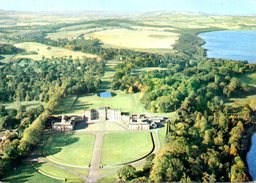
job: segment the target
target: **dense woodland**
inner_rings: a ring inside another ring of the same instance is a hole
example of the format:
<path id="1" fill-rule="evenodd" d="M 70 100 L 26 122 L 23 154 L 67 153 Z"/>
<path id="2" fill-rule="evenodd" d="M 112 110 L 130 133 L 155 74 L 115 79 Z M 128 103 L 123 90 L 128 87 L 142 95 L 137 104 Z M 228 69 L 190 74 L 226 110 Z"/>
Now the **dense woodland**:
<path id="1" fill-rule="evenodd" d="M 100 82 L 100 78 L 104 73 L 104 61 L 100 62 L 95 62 L 94 60 L 90 60 L 84 59 L 85 60 L 76 61 L 69 59 L 50 60 L 34 61 L 22 59 L 13 63 L 6 64 L 4 67 L 0 68 L 0 72 L 2 73 L 0 77 L 0 100 L 3 101 L 9 101 L 9 102 L 17 100 L 22 101 L 29 101 L 34 100 L 42 102 L 48 102 L 50 97 L 48 92 L 51 87 L 55 85 L 59 85 L 63 82 L 63 78 L 65 78 L 68 88 L 66 94 L 69 95 L 75 95 L 84 93 L 89 92 L 95 92 L 97 89 Z"/>
<path id="2" fill-rule="evenodd" d="M 53 60 L 47 59 L 40 61 L 34 61 L 23 59 L 9 63 L 0 68 L 1 76 L 0 83 L 0 101 L 5 102 L 16 102 L 18 106 L 18 110 L 12 109 L 7 109 L 2 105 L 0 105 L 0 129 L 5 129 L 5 139 L 0 144 L 0 177 L 2 177 L 11 167 L 16 166 L 23 157 L 27 156 L 30 152 L 38 143 L 45 128 L 45 124 L 47 120 L 59 104 L 60 99 L 68 95 L 77 95 L 83 93 L 96 92 L 100 83 L 100 78 L 104 73 L 104 61 L 98 62 L 94 60 L 77 60 L 65 59 Z M 41 101 L 47 104 L 44 106 L 40 105 L 36 108 L 26 109 L 26 107 L 21 105 L 20 101 L 33 101 L 31 100 Z"/>
<path id="3" fill-rule="evenodd" d="M 256 119 L 256 109 L 246 105 L 239 110 L 225 104 L 229 98 L 248 93 L 255 89 L 239 81 L 239 76 L 244 73 L 255 72 L 256 65 L 245 62 L 239 62 L 217 59 L 209 59 L 205 58 L 201 50 L 191 46 L 190 52 L 187 41 L 184 47 L 178 45 L 181 54 L 185 50 L 183 56 L 170 59 L 166 55 L 161 59 L 163 66 L 167 70 L 157 70 L 149 72 L 143 72 L 139 73 L 133 72 L 135 68 L 144 66 L 151 67 L 160 65 L 154 64 L 153 60 L 148 60 L 142 64 L 137 61 L 126 62 L 119 65 L 116 69 L 116 73 L 112 87 L 116 89 L 124 90 L 131 93 L 136 92 L 141 92 L 141 99 L 144 103 L 146 108 L 154 112 L 168 112 L 177 111 L 177 117 L 174 121 L 170 121 L 168 125 L 168 134 L 166 138 L 166 146 L 154 157 L 149 157 L 142 171 L 138 171 L 133 167 L 129 165 L 124 167 L 118 171 L 118 175 L 121 180 L 126 181 L 143 182 L 147 181 L 156 182 L 189 182 L 193 181 L 200 182 L 242 182 L 250 180 L 249 174 L 245 162 L 244 151 L 246 151 L 241 143 L 243 135 Z M 186 34 L 184 40 L 188 39 Z M 193 35 L 190 39 L 194 39 Z"/>
<path id="4" fill-rule="evenodd" d="M 4 54 L 2 55 L 9 54 L 14 54 L 18 51 L 16 47 L 10 44 L 0 44 L 0 54 Z"/>
<path id="5" fill-rule="evenodd" d="M 184 182 L 197 181 L 211 182 L 216 181 L 231 181 L 238 182 L 250 180 L 241 152 L 242 148 L 240 142 L 244 132 L 254 120 L 255 110 L 249 106 L 245 106 L 237 111 L 225 104 L 229 99 L 242 93 L 249 93 L 253 88 L 241 82 L 239 78 L 242 74 L 256 71 L 256 65 L 228 60 L 214 59 L 205 58 L 205 50 L 199 46 L 204 42 L 193 32 L 186 31 L 181 37 L 178 43 L 174 47 L 177 53 L 164 55 L 139 52 L 122 49 L 103 48 L 101 41 L 93 39 L 89 40 L 79 39 L 70 41 L 66 39 L 55 41 L 43 38 L 44 32 L 30 38 L 51 46 L 58 46 L 73 50 L 77 50 L 97 54 L 103 59 L 116 59 L 126 61 L 116 65 L 116 73 L 110 87 L 116 90 L 122 90 L 128 93 L 140 92 L 141 100 L 147 109 L 153 112 L 163 112 L 167 113 L 177 111 L 177 118 L 169 123 L 165 147 L 156 155 L 149 156 L 141 172 L 131 166 L 126 166 L 118 171 L 119 178 L 124 181 L 133 181 L 172 182 L 180 181 Z M 0 68 L 1 75 L 0 84 L 0 101 L 18 102 L 35 100 L 45 102 L 46 106 L 40 106 L 32 110 L 28 110 L 20 105 L 18 110 L 7 110 L 1 105 L 0 110 L 1 127 L 7 129 L 5 139 L 1 144 L 0 151 L 0 176 L 4 176 L 4 173 L 23 157 L 27 156 L 40 140 L 41 135 L 44 130 L 46 120 L 53 112 L 61 97 L 89 92 L 97 92 L 101 77 L 104 73 L 104 61 L 99 61 L 62 59 L 54 60 L 46 59 L 38 62 L 24 59 L 8 63 Z M 155 67 L 162 68 L 147 72 L 135 72 L 138 68 Z M 27 36 L 21 40 L 29 40 Z"/>
<path id="6" fill-rule="evenodd" d="M 244 182 L 249 181 L 249 177 L 246 166 L 244 162 L 244 157 L 240 156 L 242 149 L 242 145 L 240 142 L 245 129 L 251 126 L 251 121 L 255 120 L 255 108 L 254 110 L 247 106 L 243 108 L 242 112 L 236 113 L 224 105 L 219 103 L 208 113 L 209 114 L 190 110 L 185 107 L 178 110 L 178 116 L 176 120 L 169 123 L 169 135 L 167 135 L 166 144 L 164 148 L 154 157 L 149 157 L 142 170 L 138 171 L 133 166 L 126 166 L 119 170 L 118 174 L 119 178 L 125 181 L 143 182 L 147 181 L 154 182 L 239 182 Z"/>
<path id="7" fill-rule="evenodd" d="M 1 107 L 1 121 L 3 118 L 3 127 L 11 128 L 11 130 L 5 130 L 5 137 L 0 144 L 0 177 L 2 177 L 15 166 L 19 165 L 20 160 L 28 155 L 35 146 L 40 142 L 43 132 L 45 128 L 45 124 L 47 120 L 53 112 L 59 103 L 60 98 L 64 95 L 66 87 L 65 82 L 61 86 L 57 86 L 51 87 L 50 91 L 51 95 L 49 100 L 45 107 L 34 108 L 33 110 L 28 111 L 23 107 L 18 107 L 22 109 L 11 113 L 2 106 Z M 9 117 L 9 121 L 4 120 Z M 10 123 L 13 124 L 11 127 Z"/>
<path id="8" fill-rule="evenodd" d="M 137 92 L 141 92 L 142 100 L 146 108 L 153 112 L 165 113 L 174 111 L 184 105 L 189 105 L 190 108 L 197 111 L 202 111 L 211 106 L 211 100 L 216 96 L 220 97 L 220 99 L 225 101 L 232 96 L 234 96 L 241 92 L 246 93 L 250 92 L 251 88 L 239 80 L 239 75 L 249 72 L 252 72 L 256 70 L 255 65 L 251 65 L 238 62 L 229 62 L 220 60 L 206 59 L 203 61 L 185 60 L 178 62 L 179 58 L 173 61 L 166 59 L 168 64 L 166 70 L 156 70 L 149 72 L 144 72 L 140 74 L 133 74 L 133 70 L 140 65 L 136 62 L 127 62 L 117 67 L 117 71 L 112 85 L 113 89 L 119 89 L 124 90 L 130 93 Z M 149 65 L 158 66 L 158 65 L 148 61 Z"/>

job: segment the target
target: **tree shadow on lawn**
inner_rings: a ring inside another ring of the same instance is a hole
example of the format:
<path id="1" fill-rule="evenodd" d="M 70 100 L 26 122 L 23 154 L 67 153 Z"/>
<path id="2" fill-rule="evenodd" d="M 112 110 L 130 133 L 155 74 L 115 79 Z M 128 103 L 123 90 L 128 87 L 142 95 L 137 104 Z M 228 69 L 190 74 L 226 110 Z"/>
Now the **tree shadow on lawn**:
<path id="1" fill-rule="evenodd" d="M 42 181 L 47 182 L 47 180 L 41 180 L 43 179 L 48 178 L 38 172 L 37 171 L 33 166 L 32 164 L 23 164 L 18 166 L 13 169 L 15 170 L 9 172 L 6 177 L 6 178 L 3 179 L 4 182 L 26 182 L 28 181 L 33 182 Z M 31 177 L 38 176 L 36 179 Z M 38 166 L 41 166 L 39 163 Z M 39 175 L 34 175 L 37 174 Z"/>
<path id="2" fill-rule="evenodd" d="M 90 106 L 94 105 L 90 103 L 86 103 L 78 101 L 77 101 L 75 105 L 74 106 L 72 111 L 81 110 L 86 110 L 90 108 L 92 107 Z"/>
<path id="3" fill-rule="evenodd" d="M 58 132 L 57 133 L 51 134 L 45 134 L 43 137 L 42 143 L 40 145 L 29 157 L 29 159 L 37 159 L 38 157 L 47 156 L 53 155 L 62 151 L 62 148 L 70 145 L 75 143 L 80 139 L 77 137 L 73 137 L 74 133 Z M 2 180 L 5 182 L 24 182 L 29 181 L 33 182 L 34 180 L 33 176 L 43 176 L 40 178 L 45 178 L 45 176 L 44 176 L 37 172 L 37 171 L 33 166 L 32 161 L 28 161 L 32 163 L 30 164 L 22 164 L 18 166 L 6 176 L 7 177 Z M 39 168 L 42 164 L 43 163 L 36 163 L 35 167 Z M 37 173 L 41 175 L 34 175 L 34 173 Z M 40 181 L 41 180 L 36 180 L 36 182 Z M 70 153 L 72 156 L 72 151 Z M 48 181 L 43 181 L 46 182 Z"/>
<path id="4" fill-rule="evenodd" d="M 109 81 L 103 81 L 100 83 L 100 87 L 99 92 L 101 92 L 107 90 L 111 88 L 111 82 Z"/>
<path id="5" fill-rule="evenodd" d="M 7 174 L 6 178 L 3 179 L 4 182 L 24 182 L 28 181 L 29 178 L 32 177 L 34 172 L 36 172 L 36 169 L 33 168 L 32 165 L 21 165 L 19 166 L 8 174 Z M 19 174 L 24 174 L 25 171 L 25 175 L 21 175 Z"/>
<path id="6" fill-rule="evenodd" d="M 245 82 L 250 85 L 256 85 L 255 80 L 256 78 L 252 78 L 248 76 L 252 73 L 247 73 L 249 74 L 245 74 L 242 78 L 242 81 Z"/>
<path id="7" fill-rule="evenodd" d="M 105 73 L 110 72 L 115 72 L 115 69 L 110 67 L 106 67 L 105 72 Z"/>
<path id="8" fill-rule="evenodd" d="M 256 95 L 256 87 L 254 86 L 250 86 L 249 91 L 245 92 L 239 92 L 239 91 L 235 93 L 234 94 L 232 98 L 231 97 L 231 101 L 233 97 L 233 99 L 244 99 L 248 97 Z M 230 99 L 229 100 L 230 102 Z"/>
<path id="9" fill-rule="evenodd" d="M 57 132 L 53 134 L 50 134 L 50 136 L 46 135 L 48 136 L 45 135 L 43 145 L 42 143 L 41 151 L 44 156 L 48 156 L 56 154 L 62 151 L 62 148 L 70 145 L 75 143 L 79 141 L 79 138 L 77 137 L 73 137 L 74 133 L 58 132 Z"/>

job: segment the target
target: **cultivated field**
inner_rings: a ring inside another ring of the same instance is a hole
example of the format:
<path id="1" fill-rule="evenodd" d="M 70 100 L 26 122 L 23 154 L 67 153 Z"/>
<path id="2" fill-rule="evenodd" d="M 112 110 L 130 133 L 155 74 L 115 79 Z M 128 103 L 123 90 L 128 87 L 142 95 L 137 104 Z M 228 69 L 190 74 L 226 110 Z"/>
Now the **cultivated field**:
<path id="1" fill-rule="evenodd" d="M 36 60 L 41 60 L 43 56 L 46 58 L 52 58 L 52 57 L 56 58 L 60 58 L 72 56 L 72 58 L 76 59 L 77 58 L 82 59 L 83 57 L 92 58 L 96 58 L 97 56 L 92 54 L 88 54 L 86 53 L 73 51 L 66 49 L 58 47 L 54 47 L 34 42 L 25 42 L 14 45 L 17 47 L 26 50 L 26 52 L 35 52 L 39 54 L 23 55 L 19 54 L 14 57 L 17 58 L 28 58 Z"/>
<path id="2" fill-rule="evenodd" d="M 137 19 L 145 26 L 150 26 L 170 28 L 183 29 L 198 29 L 211 28 L 232 29 L 244 29 L 245 27 L 251 29 L 255 29 L 255 19 L 251 18 L 243 17 L 236 17 L 236 18 L 229 16 L 214 16 L 208 15 L 210 16 L 194 13 L 195 14 L 187 13 L 178 14 L 174 13 L 157 13 L 154 15 L 148 16 L 141 20 Z"/>
<path id="3" fill-rule="evenodd" d="M 102 165 L 114 165 L 118 164 L 125 163 L 138 159 L 146 155 L 152 150 L 153 146 L 151 138 L 149 132 L 132 132 L 130 133 L 115 133 L 105 134 L 103 143 L 102 152 L 102 157 L 101 161 Z"/>
<path id="4" fill-rule="evenodd" d="M 92 34 L 92 37 L 98 38 L 99 39 L 105 44 L 109 46 L 125 48 L 150 49 L 159 49 L 172 48 L 172 45 L 175 43 L 179 36 L 179 34 L 170 32 L 149 31 L 143 30 L 138 30 L 118 29 L 111 29 L 113 30 L 108 30 L 96 32 Z"/>

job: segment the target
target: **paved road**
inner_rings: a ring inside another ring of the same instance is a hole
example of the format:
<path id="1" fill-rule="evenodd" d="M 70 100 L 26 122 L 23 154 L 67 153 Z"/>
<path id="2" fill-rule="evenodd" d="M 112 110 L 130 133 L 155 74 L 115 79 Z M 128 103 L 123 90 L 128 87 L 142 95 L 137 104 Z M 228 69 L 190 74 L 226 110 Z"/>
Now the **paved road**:
<path id="1" fill-rule="evenodd" d="M 104 132 L 97 132 L 96 135 L 96 139 L 95 141 L 93 153 L 92 157 L 91 166 L 89 170 L 88 182 L 96 182 L 99 177 L 100 162 L 101 158 L 101 154 L 103 142 Z"/>

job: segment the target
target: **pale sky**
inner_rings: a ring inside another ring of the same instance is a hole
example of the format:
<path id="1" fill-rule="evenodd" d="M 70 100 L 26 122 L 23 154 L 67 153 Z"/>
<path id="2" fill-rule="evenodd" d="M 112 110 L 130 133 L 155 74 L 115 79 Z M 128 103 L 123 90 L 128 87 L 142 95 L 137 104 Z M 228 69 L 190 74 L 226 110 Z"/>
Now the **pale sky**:
<path id="1" fill-rule="evenodd" d="M 178 11 L 201 12 L 213 14 L 238 15 L 256 15 L 256 0 L 0 0 L 0 9 L 9 10 L 34 11 L 102 11 L 125 12 L 137 12 L 160 11 Z"/>

